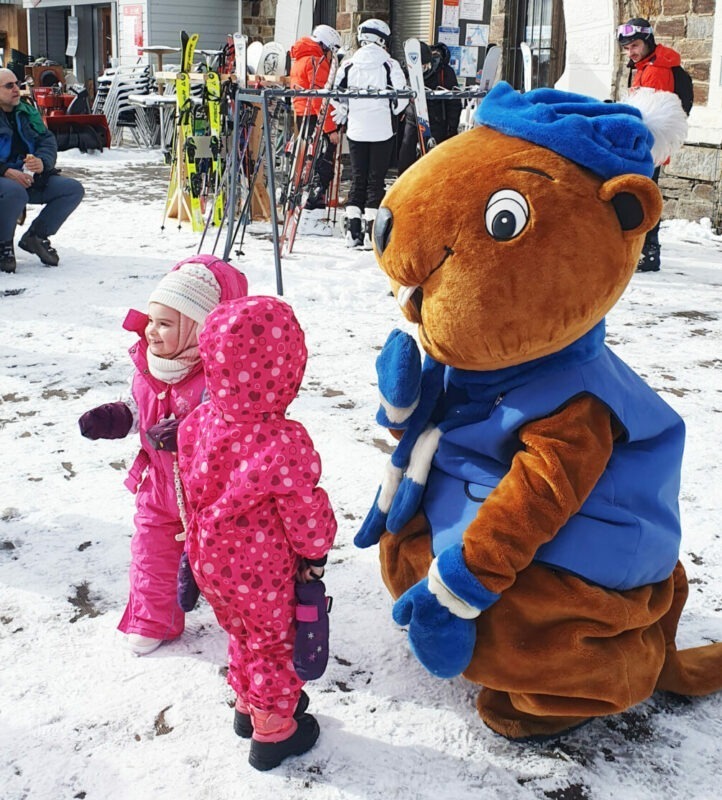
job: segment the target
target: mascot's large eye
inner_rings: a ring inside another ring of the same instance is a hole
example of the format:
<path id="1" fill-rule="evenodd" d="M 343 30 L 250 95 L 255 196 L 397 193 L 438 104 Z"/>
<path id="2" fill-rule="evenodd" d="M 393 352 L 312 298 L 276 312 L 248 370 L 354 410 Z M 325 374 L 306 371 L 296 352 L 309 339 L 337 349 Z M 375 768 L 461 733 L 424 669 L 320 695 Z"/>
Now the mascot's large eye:
<path id="1" fill-rule="evenodd" d="M 488 201 L 485 214 L 485 222 L 487 230 L 493 238 L 502 241 L 508 241 L 519 235 L 526 225 L 529 217 L 529 210 L 527 202 L 521 194 L 511 189 L 505 189 L 494 193 Z"/>

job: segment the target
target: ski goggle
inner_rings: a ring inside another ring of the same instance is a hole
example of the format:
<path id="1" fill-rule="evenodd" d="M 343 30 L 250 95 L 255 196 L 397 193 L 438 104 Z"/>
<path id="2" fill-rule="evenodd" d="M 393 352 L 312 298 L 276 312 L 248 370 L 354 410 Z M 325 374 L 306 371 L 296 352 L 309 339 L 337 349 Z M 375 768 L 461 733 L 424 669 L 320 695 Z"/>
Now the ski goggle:
<path id="1" fill-rule="evenodd" d="M 632 36 L 636 33 L 647 35 L 653 34 L 653 27 L 641 26 L 627 24 L 623 24 L 618 27 L 617 32 L 617 37 L 627 37 Z"/>

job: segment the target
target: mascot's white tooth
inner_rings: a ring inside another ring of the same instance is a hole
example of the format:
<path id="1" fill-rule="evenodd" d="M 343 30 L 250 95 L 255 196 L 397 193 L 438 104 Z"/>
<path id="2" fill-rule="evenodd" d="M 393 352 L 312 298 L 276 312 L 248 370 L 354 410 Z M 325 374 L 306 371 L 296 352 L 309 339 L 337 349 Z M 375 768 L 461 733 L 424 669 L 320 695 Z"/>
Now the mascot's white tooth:
<path id="1" fill-rule="evenodd" d="M 413 286 L 400 286 L 397 296 L 397 301 L 400 307 L 403 308 L 405 307 L 414 293 L 418 287 L 418 285 Z"/>

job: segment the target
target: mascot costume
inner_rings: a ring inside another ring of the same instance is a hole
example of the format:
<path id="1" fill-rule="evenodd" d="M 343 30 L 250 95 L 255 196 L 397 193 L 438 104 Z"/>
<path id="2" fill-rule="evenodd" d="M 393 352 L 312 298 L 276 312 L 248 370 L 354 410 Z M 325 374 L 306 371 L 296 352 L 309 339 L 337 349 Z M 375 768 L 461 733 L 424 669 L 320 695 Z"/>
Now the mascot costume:
<path id="1" fill-rule="evenodd" d="M 599 102 L 588 97 L 545 88 L 522 94 L 501 82 L 486 96 L 477 113 L 477 127 L 438 146 L 400 177 L 383 200 L 373 232 L 375 253 L 406 319 L 417 324 L 424 361 L 413 338 L 396 329 L 376 360 L 382 405 L 376 418 L 399 439 L 376 499 L 354 542 L 362 548 L 379 543 L 382 578 L 395 600 L 393 619 L 406 627 L 412 652 L 431 673 L 446 679 L 460 674 L 481 686 L 476 705 L 485 725 L 509 739 L 541 739 L 575 728 L 593 717 L 621 712 L 660 690 L 698 696 L 722 689 L 722 643 L 678 652 L 674 635 L 689 590 L 681 562 L 678 497 L 685 427 L 680 417 L 605 345 L 605 315 L 616 303 L 635 271 L 645 234 L 661 215 L 662 198 L 651 178 L 655 167 L 684 142 L 687 121 L 675 94 L 640 90 L 625 104 Z M 457 201 L 450 217 L 429 188 L 439 185 Z"/>

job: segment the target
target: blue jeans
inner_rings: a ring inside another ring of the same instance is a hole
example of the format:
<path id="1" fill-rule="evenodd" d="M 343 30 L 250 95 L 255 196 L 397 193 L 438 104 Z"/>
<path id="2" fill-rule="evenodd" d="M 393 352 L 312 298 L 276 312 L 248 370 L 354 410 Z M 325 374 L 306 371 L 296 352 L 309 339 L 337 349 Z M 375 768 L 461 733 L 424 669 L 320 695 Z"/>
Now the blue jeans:
<path id="1" fill-rule="evenodd" d="M 45 206 L 33 222 L 30 231 L 44 239 L 54 235 L 83 199 L 85 189 L 77 180 L 53 174 L 42 188 L 32 186 L 27 190 L 11 178 L 0 177 L 0 242 L 13 241 L 17 221 L 27 203 Z"/>

